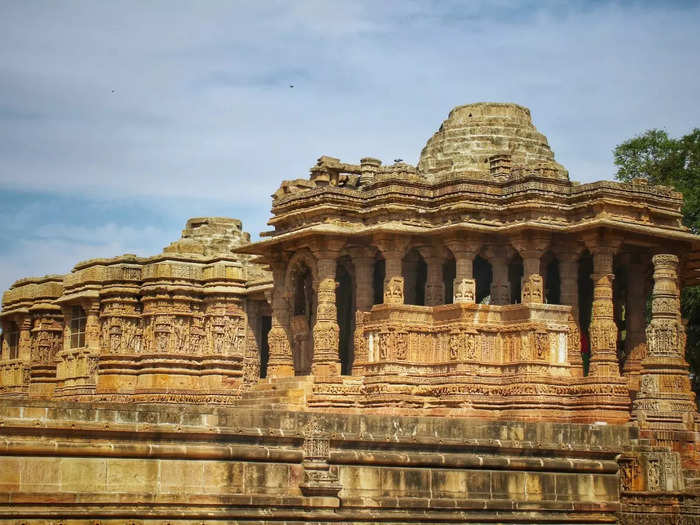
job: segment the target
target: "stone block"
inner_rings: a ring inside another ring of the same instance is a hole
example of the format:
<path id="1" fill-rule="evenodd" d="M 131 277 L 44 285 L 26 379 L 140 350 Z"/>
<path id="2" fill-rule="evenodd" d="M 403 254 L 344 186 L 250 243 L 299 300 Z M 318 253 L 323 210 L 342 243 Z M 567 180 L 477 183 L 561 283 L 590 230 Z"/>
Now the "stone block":
<path id="1" fill-rule="evenodd" d="M 106 460 L 98 458 L 61 458 L 60 463 L 58 466 L 60 473 L 60 491 L 65 492 L 104 492 L 106 489 Z"/>
<path id="2" fill-rule="evenodd" d="M 139 459 L 110 458 L 106 460 L 107 465 L 107 486 L 109 491 L 116 492 L 140 492 L 144 491 L 152 493 L 157 493 L 158 471 L 158 462 Z"/>

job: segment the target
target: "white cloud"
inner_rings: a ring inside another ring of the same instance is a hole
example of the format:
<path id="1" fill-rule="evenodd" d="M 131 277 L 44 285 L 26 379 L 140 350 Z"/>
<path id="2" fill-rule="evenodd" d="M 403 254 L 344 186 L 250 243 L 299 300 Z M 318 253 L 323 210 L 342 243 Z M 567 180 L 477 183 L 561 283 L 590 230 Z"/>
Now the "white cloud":
<path id="1" fill-rule="evenodd" d="M 696 102 L 700 79 L 696 56 L 699 43 L 700 6 L 648 6 L 634 3 L 502 2 L 330 2 L 318 0 L 294 2 L 124 2 L 4 3 L 0 19 L 0 187 L 75 195 L 98 199 L 131 199 L 178 202 L 178 229 L 187 217 L 207 212 L 206 199 L 231 203 L 226 215 L 242 217 L 253 234 L 261 229 L 269 214 L 270 196 L 282 179 L 305 177 L 318 156 L 326 153 L 354 163 L 367 154 L 389 161 L 399 157 L 415 163 L 422 147 L 453 106 L 480 100 L 513 101 L 530 107 L 537 127 L 547 135 L 558 160 L 567 167 L 573 179 L 586 181 L 613 177 L 612 147 L 649 127 L 663 127 L 676 136 L 699 124 L 700 108 Z M 78 258 L 120 254 L 135 237 L 149 250 L 166 245 L 173 235 L 156 231 L 139 236 L 138 219 L 96 217 L 92 227 L 79 231 L 58 209 L 48 225 L 31 210 L 12 219 L 24 251 L 35 254 L 28 263 L 19 252 L 0 264 L 0 275 L 9 275 L 9 265 L 25 274 L 53 270 L 55 264 L 72 265 Z M 90 235 L 97 235 L 98 246 L 88 244 Z M 40 245 L 31 235 L 43 231 Z M 46 241 L 58 235 L 64 244 Z"/>

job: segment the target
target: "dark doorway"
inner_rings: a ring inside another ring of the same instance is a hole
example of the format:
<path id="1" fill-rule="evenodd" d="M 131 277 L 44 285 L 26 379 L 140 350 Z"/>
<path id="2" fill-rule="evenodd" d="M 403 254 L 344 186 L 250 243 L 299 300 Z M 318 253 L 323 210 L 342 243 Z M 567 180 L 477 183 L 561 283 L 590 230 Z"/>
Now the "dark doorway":
<path id="1" fill-rule="evenodd" d="M 261 328 L 260 347 L 260 378 L 266 378 L 269 360 L 269 350 L 268 335 L 271 328 L 271 316 L 262 316 L 260 323 Z"/>
<path id="2" fill-rule="evenodd" d="M 411 249 L 403 260 L 402 268 L 405 284 L 404 292 L 405 296 L 405 304 L 425 306 L 425 288 L 427 277 L 427 266 L 423 258 L 416 249 Z"/>
<path id="3" fill-rule="evenodd" d="M 473 263 L 473 275 L 476 282 L 476 303 L 479 304 L 483 302 L 486 298 L 490 296 L 490 291 L 493 277 L 491 264 L 486 260 L 480 256 L 475 256 Z"/>
<path id="4" fill-rule="evenodd" d="M 454 295 L 454 281 L 456 277 L 456 262 L 454 258 L 449 258 L 443 265 L 443 281 L 445 293 L 444 304 L 452 304 Z"/>
<path id="5" fill-rule="evenodd" d="M 384 302 L 383 298 L 385 274 L 385 259 L 377 259 L 374 264 L 373 279 L 373 287 L 374 295 L 373 304 L 381 304 Z"/>
<path id="6" fill-rule="evenodd" d="M 561 285 L 560 278 L 559 263 L 556 257 L 552 257 L 546 265 L 544 280 L 544 289 L 545 302 L 549 304 L 560 304 Z"/>
<path id="7" fill-rule="evenodd" d="M 524 273 L 523 261 L 519 254 L 515 254 L 510 261 L 508 268 L 508 274 L 510 286 L 510 292 L 511 296 L 510 299 L 511 304 L 519 304 L 521 301 L 521 292 L 522 280 Z"/>
<path id="8" fill-rule="evenodd" d="M 336 289 L 336 298 L 337 320 L 339 327 L 339 356 L 341 363 L 341 374 L 348 376 L 351 372 L 354 357 L 353 353 L 354 305 L 354 292 L 353 279 L 346 262 L 345 264 L 339 263 L 336 269 L 336 281 L 338 285 Z"/>

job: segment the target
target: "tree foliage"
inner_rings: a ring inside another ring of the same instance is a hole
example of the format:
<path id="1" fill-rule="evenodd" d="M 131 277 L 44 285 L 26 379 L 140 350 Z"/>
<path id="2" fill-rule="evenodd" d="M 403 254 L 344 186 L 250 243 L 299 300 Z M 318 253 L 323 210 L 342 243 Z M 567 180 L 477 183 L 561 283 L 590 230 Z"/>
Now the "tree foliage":
<path id="1" fill-rule="evenodd" d="M 637 178 L 645 179 L 651 184 L 670 186 L 684 194 L 683 222 L 693 233 L 700 234 L 700 129 L 696 128 L 690 133 L 677 139 L 670 138 L 664 130 L 653 129 L 624 142 L 614 149 L 614 162 L 618 168 L 616 179 L 627 182 Z M 686 358 L 690 365 L 694 390 L 700 393 L 700 286 L 687 287 L 682 291 L 681 302 L 683 317 L 688 320 L 688 340 L 686 348 Z"/>

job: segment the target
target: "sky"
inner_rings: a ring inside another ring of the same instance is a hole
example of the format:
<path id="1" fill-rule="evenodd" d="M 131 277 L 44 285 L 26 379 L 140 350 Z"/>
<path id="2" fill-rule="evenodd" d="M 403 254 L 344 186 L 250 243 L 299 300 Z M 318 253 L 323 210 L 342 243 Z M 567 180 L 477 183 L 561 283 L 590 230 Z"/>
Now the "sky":
<path id="1" fill-rule="evenodd" d="M 328 155 L 356 164 L 365 156 L 416 163 L 423 146 L 454 106 L 481 101 L 515 102 L 530 108 L 535 126 L 547 136 L 557 160 L 569 170 L 571 179 L 584 182 L 614 178 L 613 147 L 650 128 L 661 128 L 678 137 L 700 126 L 700 66 L 700 2 L 508 1 L 338 1 L 80 1 L 5 1 L 0 4 L 0 290 L 22 277 L 67 272 L 80 260 L 131 253 L 151 256 L 176 239 L 190 216 L 227 216 L 239 218 L 254 239 L 268 228 L 272 194 L 284 179 L 306 178 L 319 156 Z"/>

